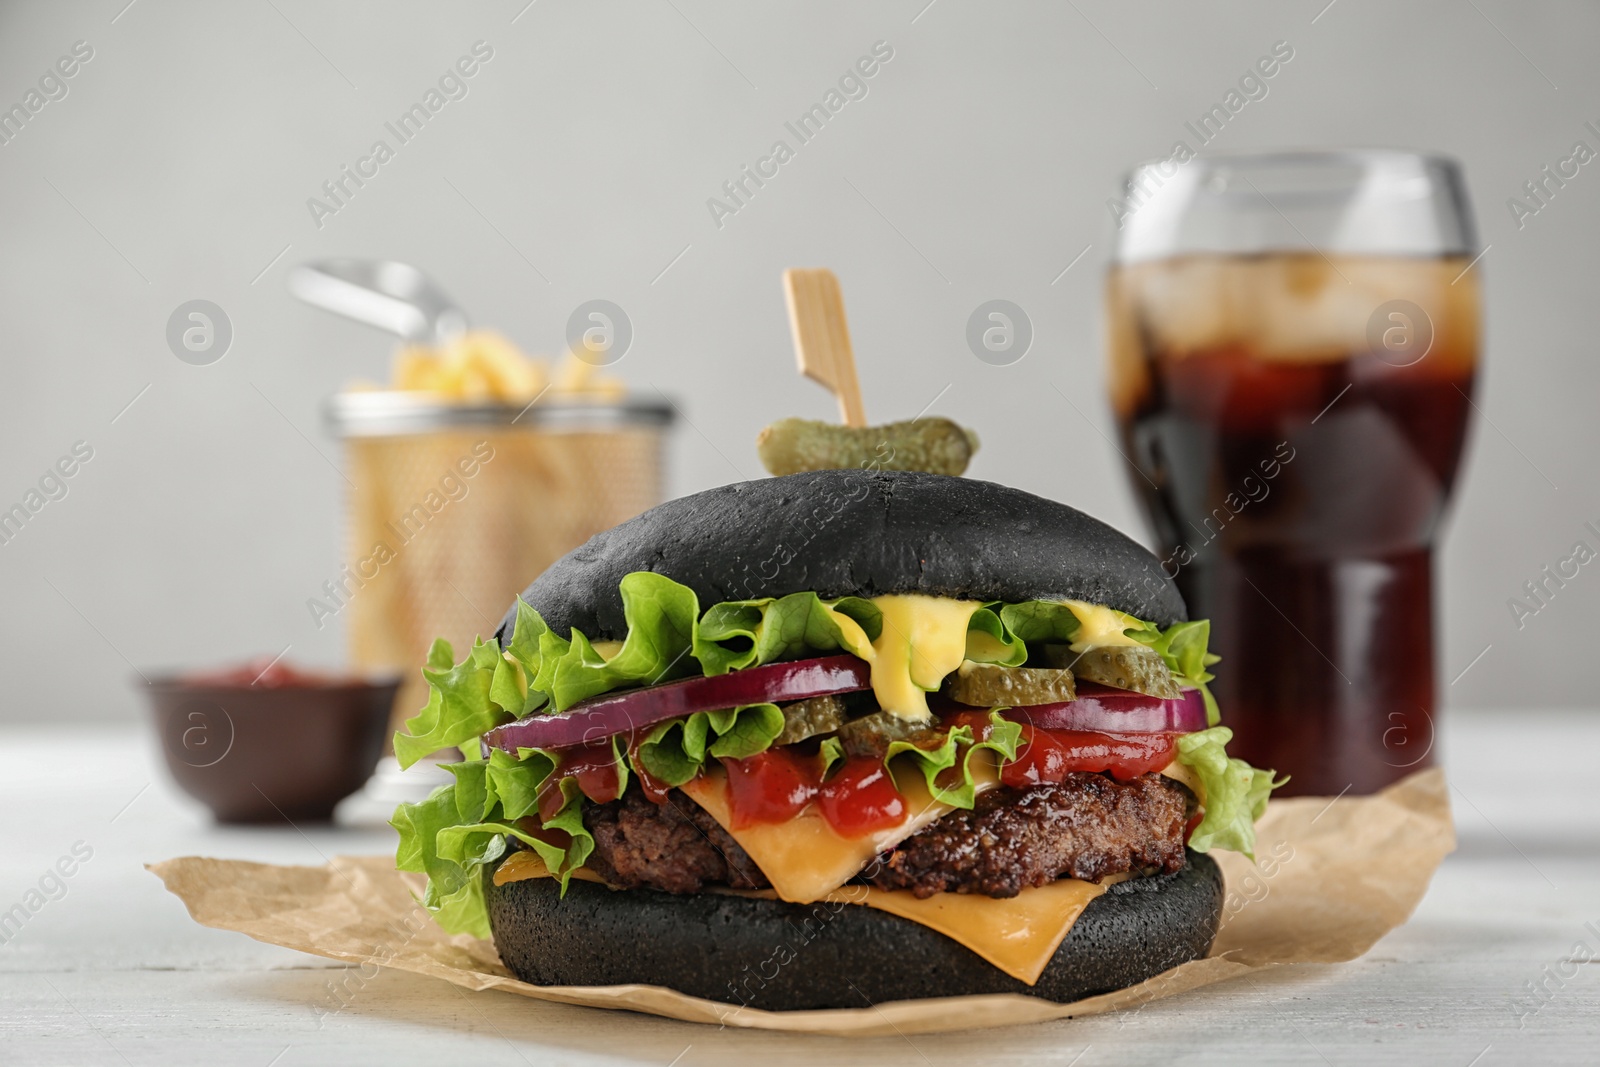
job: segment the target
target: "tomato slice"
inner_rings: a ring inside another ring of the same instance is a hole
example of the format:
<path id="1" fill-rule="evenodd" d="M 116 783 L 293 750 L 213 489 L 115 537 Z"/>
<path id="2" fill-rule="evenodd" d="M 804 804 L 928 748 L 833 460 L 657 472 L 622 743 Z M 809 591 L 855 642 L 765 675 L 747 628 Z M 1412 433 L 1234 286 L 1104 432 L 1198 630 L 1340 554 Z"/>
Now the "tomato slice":
<path id="1" fill-rule="evenodd" d="M 1120 780 L 1128 780 L 1161 769 L 1172 761 L 1176 748 L 1176 734 L 1149 734 L 1115 735 L 1082 731 L 1050 730 L 1024 725 L 1016 759 L 1002 767 L 1000 775 L 1003 784 L 1014 787 L 1059 783 L 1071 772 L 1108 773 Z"/>

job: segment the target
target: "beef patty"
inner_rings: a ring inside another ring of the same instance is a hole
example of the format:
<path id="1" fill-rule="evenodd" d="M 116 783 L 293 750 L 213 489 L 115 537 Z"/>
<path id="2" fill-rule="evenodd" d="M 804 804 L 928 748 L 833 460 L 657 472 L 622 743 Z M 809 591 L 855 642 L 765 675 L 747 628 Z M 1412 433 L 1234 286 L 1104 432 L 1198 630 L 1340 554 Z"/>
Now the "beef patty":
<path id="1" fill-rule="evenodd" d="M 868 881 L 883 889 L 907 889 L 921 899 L 939 892 L 979 893 L 993 897 L 1014 897 L 1023 888 L 1043 885 L 1064 876 L 1096 882 L 1112 874 L 1174 873 L 1185 865 L 1184 832 L 1192 796 L 1181 784 L 1154 772 L 1123 783 L 1105 774 L 1073 773 L 1061 783 L 1018 789 L 1003 787 L 980 794 L 972 810 L 955 810 L 885 854 Z"/>
<path id="2" fill-rule="evenodd" d="M 665 803 L 658 805 L 645 798 L 637 786 L 631 786 L 620 800 L 585 808 L 584 820 L 596 844 L 585 865 L 611 884 L 628 888 L 647 887 L 679 894 L 697 892 L 709 884 L 745 889 L 768 887 L 769 882 L 745 852 L 710 814 L 679 790 L 671 790 Z"/>
<path id="3" fill-rule="evenodd" d="M 1194 799 L 1184 786 L 1155 773 L 1122 783 L 1102 774 L 1071 774 L 1063 783 L 1018 789 L 999 787 L 980 795 L 973 810 L 955 810 L 879 858 L 864 875 L 866 882 L 887 889 L 907 889 L 922 898 L 941 892 L 965 892 L 1005 898 L 1065 876 L 1095 881 L 1113 874 L 1173 873 L 1184 866 L 1184 827 Z M 671 791 L 665 804 L 655 805 L 634 787 L 619 801 L 585 808 L 585 819 L 596 845 L 586 864 L 609 883 L 626 888 L 648 887 L 682 895 L 718 885 L 747 889 L 767 887 L 769 882 L 745 852 L 706 811 L 680 791 Z"/>

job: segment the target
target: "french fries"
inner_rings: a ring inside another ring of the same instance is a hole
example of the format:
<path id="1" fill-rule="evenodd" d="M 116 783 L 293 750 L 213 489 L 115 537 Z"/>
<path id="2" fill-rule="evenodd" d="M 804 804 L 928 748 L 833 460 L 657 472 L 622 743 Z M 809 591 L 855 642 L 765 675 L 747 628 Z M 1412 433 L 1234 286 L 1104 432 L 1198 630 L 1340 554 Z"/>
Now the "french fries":
<path id="1" fill-rule="evenodd" d="M 597 368 L 570 354 L 553 373 L 547 360 L 526 356 L 502 335 L 486 330 L 473 330 L 444 347 L 409 345 L 396 354 L 391 386 L 396 390 L 428 392 L 460 403 L 527 403 L 547 392 L 554 397 L 575 397 L 590 400 L 620 400 L 627 390 L 621 381 L 604 375 Z"/>

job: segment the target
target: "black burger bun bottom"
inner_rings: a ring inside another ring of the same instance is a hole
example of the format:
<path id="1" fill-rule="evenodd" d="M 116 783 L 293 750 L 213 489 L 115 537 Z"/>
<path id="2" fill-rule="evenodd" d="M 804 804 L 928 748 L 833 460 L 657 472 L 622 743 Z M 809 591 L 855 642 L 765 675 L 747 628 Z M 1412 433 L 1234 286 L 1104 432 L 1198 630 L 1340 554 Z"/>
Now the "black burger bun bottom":
<path id="1" fill-rule="evenodd" d="M 669 501 L 594 537 L 556 562 L 521 595 L 560 636 L 577 627 L 590 639 L 620 639 L 627 635 L 618 585 L 632 571 L 652 571 L 694 589 L 702 609 L 716 603 L 812 591 L 825 598 L 909 594 L 1003 602 L 1074 599 L 1103 604 L 1163 627 L 1186 619 L 1184 600 L 1156 557 L 1121 532 L 1076 509 L 1014 488 L 970 478 L 912 472 L 847 469 L 818 471 L 732 484 Z M 509 643 L 513 609 L 498 632 L 502 645 Z"/>
<path id="2" fill-rule="evenodd" d="M 517 978 L 536 985 L 656 985 L 705 999 L 767 1010 L 858 1008 L 887 1001 L 995 993 L 1025 994 L 1065 1003 L 1131 986 L 1208 953 L 1219 925 L 1224 893 L 1221 872 L 1211 858 L 1190 851 L 1181 872 L 1119 883 L 1090 903 L 1032 987 L 1006 974 L 963 946 L 924 926 L 880 910 L 849 904 L 798 904 L 726 894 L 675 895 L 649 890 L 614 890 L 592 881 L 572 880 L 563 900 L 556 880 L 542 877 L 486 887 L 490 922 L 500 959 Z"/>

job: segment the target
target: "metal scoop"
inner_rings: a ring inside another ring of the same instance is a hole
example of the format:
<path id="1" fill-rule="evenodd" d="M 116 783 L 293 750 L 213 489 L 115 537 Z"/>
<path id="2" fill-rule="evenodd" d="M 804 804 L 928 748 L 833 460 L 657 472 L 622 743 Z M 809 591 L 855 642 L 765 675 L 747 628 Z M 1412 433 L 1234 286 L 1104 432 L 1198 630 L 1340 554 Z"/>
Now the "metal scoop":
<path id="1" fill-rule="evenodd" d="M 415 267 L 396 261 L 337 259 L 302 264 L 289 272 L 287 280 L 290 291 L 307 303 L 397 335 L 409 341 L 440 346 L 458 338 L 469 328 L 466 314 L 435 283 Z"/>

